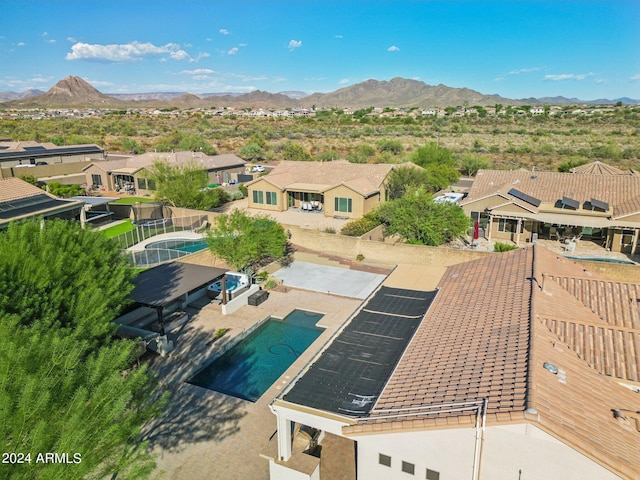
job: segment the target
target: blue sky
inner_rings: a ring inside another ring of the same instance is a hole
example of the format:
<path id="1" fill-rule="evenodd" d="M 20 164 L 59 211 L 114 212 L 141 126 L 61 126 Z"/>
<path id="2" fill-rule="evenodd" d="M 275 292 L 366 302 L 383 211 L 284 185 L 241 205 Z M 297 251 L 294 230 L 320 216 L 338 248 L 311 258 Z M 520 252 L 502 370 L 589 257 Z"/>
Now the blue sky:
<path id="1" fill-rule="evenodd" d="M 544 0 L 530 1 L 450 0 L 284 1 L 98 0 L 3 0 L 0 34 L 0 90 L 22 91 L 32 87 L 45 90 L 67 75 L 81 76 L 104 93 L 131 93 L 161 91 L 184 91 L 195 93 L 266 91 L 328 92 L 369 79 L 388 80 L 396 76 L 455 87 L 466 87 L 488 94 L 496 93 L 509 98 L 539 97 L 560 95 L 588 100 L 599 98 L 640 97 L 640 0 Z"/>

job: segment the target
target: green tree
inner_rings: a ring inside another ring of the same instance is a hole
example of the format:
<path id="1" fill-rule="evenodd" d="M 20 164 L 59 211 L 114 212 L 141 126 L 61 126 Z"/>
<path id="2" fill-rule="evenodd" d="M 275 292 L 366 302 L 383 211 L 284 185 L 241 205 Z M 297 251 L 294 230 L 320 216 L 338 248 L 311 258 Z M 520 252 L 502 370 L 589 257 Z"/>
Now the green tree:
<path id="1" fill-rule="evenodd" d="M 257 143 L 251 142 L 245 145 L 238 150 L 238 155 L 245 160 L 252 162 L 262 162 L 268 159 L 266 150 Z"/>
<path id="2" fill-rule="evenodd" d="M 463 175 L 471 176 L 475 176 L 479 169 L 486 169 L 490 166 L 488 161 L 484 158 L 480 156 L 472 154 L 462 154 L 458 159 L 458 165 L 460 170 Z"/>
<path id="3" fill-rule="evenodd" d="M 82 190 L 80 185 L 74 184 L 70 185 L 62 184 L 58 182 L 52 182 L 47 184 L 45 188 L 52 194 L 59 197 L 66 198 L 76 196 L 80 194 Z"/>
<path id="4" fill-rule="evenodd" d="M 414 163 L 424 168 L 427 173 L 427 179 L 425 183 L 428 191 L 435 192 L 457 182 L 459 178 L 459 173 L 455 166 L 456 162 L 452 152 L 445 148 L 438 145 L 434 142 L 430 142 L 425 145 L 416 149 L 409 158 Z"/>
<path id="5" fill-rule="evenodd" d="M 59 220 L 40 226 L 39 222 L 12 223 L 0 236 L 0 398 L 0 435 L 3 451 L 31 453 L 31 462 L 17 468 L 13 465 L 0 465 L 0 477 L 4 479 L 76 479 L 113 477 L 139 479 L 148 478 L 154 467 L 154 459 L 141 439 L 141 427 L 158 414 L 164 402 L 145 368 L 134 368 L 138 342 L 114 338 L 116 326 L 113 320 L 126 302 L 131 289 L 132 270 L 114 243 L 97 232 L 82 230 L 78 224 Z M 44 452 L 67 452 L 74 464 L 37 463 L 37 454 Z"/>
<path id="6" fill-rule="evenodd" d="M 155 198 L 160 201 L 166 202 L 175 207 L 191 208 L 201 210 L 208 210 L 228 201 L 228 196 L 222 188 L 208 189 L 204 188 L 209 184 L 209 178 L 206 171 L 191 164 L 180 166 L 171 165 L 165 161 L 157 161 L 145 172 L 145 177 L 155 183 Z"/>
<path id="7" fill-rule="evenodd" d="M 348 154 L 346 158 L 349 162 L 356 163 L 366 163 L 374 157 L 375 157 L 375 149 L 373 146 L 366 144 L 361 144 L 356 146 L 352 152 Z"/>
<path id="8" fill-rule="evenodd" d="M 423 186 L 429 182 L 429 175 L 427 171 L 419 167 L 409 164 L 399 166 L 393 169 L 389 174 L 386 181 L 386 189 L 389 195 L 389 199 L 393 200 L 402 197 L 407 189 L 407 188 Z"/>
<path id="9" fill-rule="evenodd" d="M 417 148 L 410 156 L 411 161 L 424 168 L 429 165 L 434 165 L 432 164 L 455 166 L 455 159 L 451 151 L 446 148 L 441 147 L 434 142 L 430 142 L 425 145 Z"/>
<path id="10" fill-rule="evenodd" d="M 560 163 L 557 168 L 559 172 L 565 173 L 569 173 L 575 168 L 579 166 L 584 165 L 588 163 L 588 159 L 580 157 L 571 157 L 564 161 Z"/>
<path id="11" fill-rule="evenodd" d="M 230 214 L 219 215 L 211 227 L 208 237 L 208 242 L 213 253 L 224 260 L 237 271 L 249 266 L 255 266 L 263 262 L 280 258 L 285 254 L 288 240 L 287 236 L 282 226 L 270 217 L 262 215 L 252 216 L 239 210 L 235 210 Z"/>
<path id="12" fill-rule="evenodd" d="M 299 161 L 306 161 L 311 160 L 311 155 L 301 146 L 293 142 L 289 141 L 284 145 L 281 151 L 282 160 Z"/>
<path id="13" fill-rule="evenodd" d="M 388 152 L 394 155 L 398 155 L 403 152 L 404 149 L 401 140 L 387 139 L 386 138 L 378 141 L 376 146 L 380 153 Z"/>
<path id="14" fill-rule="evenodd" d="M 122 146 L 121 148 L 123 152 L 134 154 L 141 154 L 145 152 L 144 148 L 140 145 L 137 141 L 130 138 L 124 138 L 122 141 Z"/>
<path id="15" fill-rule="evenodd" d="M 19 176 L 20 179 L 35 186 L 39 185 L 38 184 L 38 180 L 35 176 L 28 174 L 23 175 Z"/>
<path id="16" fill-rule="evenodd" d="M 407 243 L 436 246 L 444 243 L 465 233 L 469 225 L 469 220 L 462 209 L 457 205 L 450 203 L 438 203 L 434 201 L 432 195 L 424 188 L 409 190 L 402 198 L 381 204 L 374 213 L 385 225 L 385 235 L 397 234 L 403 237 Z"/>
<path id="17" fill-rule="evenodd" d="M 353 220 L 345 224 L 342 228 L 340 232 L 342 235 L 351 236 L 361 236 L 370 231 L 381 224 L 381 220 L 374 215 L 371 212 L 358 219 Z"/>

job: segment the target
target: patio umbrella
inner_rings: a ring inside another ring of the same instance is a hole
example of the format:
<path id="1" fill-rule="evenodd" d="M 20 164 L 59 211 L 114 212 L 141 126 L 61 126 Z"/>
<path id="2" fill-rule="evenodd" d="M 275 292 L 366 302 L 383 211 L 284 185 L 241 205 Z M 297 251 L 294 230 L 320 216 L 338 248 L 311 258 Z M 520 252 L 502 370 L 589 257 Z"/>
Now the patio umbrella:
<path id="1" fill-rule="evenodd" d="M 474 222 L 473 233 L 473 240 L 478 240 L 479 236 L 479 223 L 477 220 Z"/>

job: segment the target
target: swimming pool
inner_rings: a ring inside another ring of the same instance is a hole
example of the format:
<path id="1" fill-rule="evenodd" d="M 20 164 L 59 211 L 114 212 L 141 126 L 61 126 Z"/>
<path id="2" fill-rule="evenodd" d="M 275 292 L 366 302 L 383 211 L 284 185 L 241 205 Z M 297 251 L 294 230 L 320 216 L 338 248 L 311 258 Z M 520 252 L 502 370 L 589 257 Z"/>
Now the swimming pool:
<path id="1" fill-rule="evenodd" d="M 255 402 L 321 334 L 323 329 L 315 326 L 324 314 L 295 310 L 282 320 L 270 318 L 254 331 L 187 381 L 188 383 L 236 397 Z"/>
<path id="2" fill-rule="evenodd" d="M 176 250 L 184 252 L 193 253 L 206 249 L 208 247 L 208 243 L 201 239 L 170 239 L 172 240 L 167 240 L 152 242 L 146 245 L 144 249 L 161 249 Z"/>
<path id="3" fill-rule="evenodd" d="M 576 260 L 580 260 L 595 261 L 612 263 L 625 264 L 635 265 L 635 262 L 627 260 L 621 259 L 602 257 L 587 257 L 569 256 L 565 256 L 565 258 Z"/>

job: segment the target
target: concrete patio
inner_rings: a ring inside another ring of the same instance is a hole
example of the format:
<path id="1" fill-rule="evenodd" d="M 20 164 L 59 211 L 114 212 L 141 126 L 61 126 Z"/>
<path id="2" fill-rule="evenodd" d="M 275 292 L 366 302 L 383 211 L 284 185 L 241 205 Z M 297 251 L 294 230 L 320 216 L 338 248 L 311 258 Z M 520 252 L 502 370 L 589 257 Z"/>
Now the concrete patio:
<path id="1" fill-rule="evenodd" d="M 150 361 L 150 368 L 173 395 L 164 417 L 149 427 L 146 436 L 158 458 L 158 473 L 164 472 L 163 478 L 179 480 L 209 479 L 216 480 L 237 479 L 268 480 L 268 461 L 259 455 L 275 456 L 277 448 L 275 439 L 276 421 L 268 406 L 277 393 L 284 388 L 360 304 L 361 300 L 293 289 L 289 289 L 286 293 L 272 291 L 267 301 L 257 307 L 246 306 L 229 316 L 223 316 L 219 305 L 203 298 L 195 305 L 186 309 L 191 318 L 186 324 L 168 334 L 176 349 L 164 358 L 154 355 Z M 255 403 L 250 402 L 185 383 L 188 378 L 207 364 L 227 345 L 252 326 L 270 316 L 283 317 L 296 308 L 325 313 L 318 325 L 326 329 L 320 336 Z M 221 338 L 216 340 L 216 331 L 221 328 L 231 329 Z"/>

